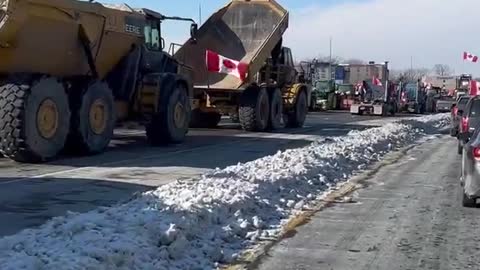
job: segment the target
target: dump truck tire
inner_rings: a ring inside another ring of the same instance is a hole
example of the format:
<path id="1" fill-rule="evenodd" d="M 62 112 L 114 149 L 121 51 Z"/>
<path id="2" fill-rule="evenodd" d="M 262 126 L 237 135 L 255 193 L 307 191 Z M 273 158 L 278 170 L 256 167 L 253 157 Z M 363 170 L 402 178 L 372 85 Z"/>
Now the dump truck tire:
<path id="1" fill-rule="evenodd" d="M 71 129 L 67 143 L 67 150 L 72 153 L 77 154 L 97 154 L 103 152 L 108 146 L 113 136 L 115 125 L 114 97 L 111 90 L 106 83 L 98 82 L 91 83 L 85 92 L 82 96 L 72 95 L 70 104 L 72 112 L 71 123 Z"/>
<path id="2" fill-rule="evenodd" d="M 177 144 L 183 142 L 188 132 L 191 115 L 190 103 L 185 84 L 176 81 L 174 76 L 164 76 L 161 82 L 160 92 L 158 104 L 158 111 L 153 115 L 149 124 L 147 125 L 146 130 L 148 140 L 153 146 L 163 145 L 171 143 Z"/>
<path id="3" fill-rule="evenodd" d="M 283 100 L 281 91 L 278 89 L 271 89 L 270 94 L 269 92 L 270 102 L 270 107 L 269 124 L 269 128 L 273 130 L 279 129 L 282 127 L 283 109 Z"/>
<path id="4" fill-rule="evenodd" d="M 11 84 L 4 85 L 0 87 L 0 152 L 6 157 L 18 162 L 22 162 L 37 163 L 46 161 L 56 157 L 64 147 L 69 132 L 70 122 L 70 112 L 67 94 L 62 84 L 54 78 L 43 78 L 33 83 L 32 86 L 25 85 Z"/>
<path id="5" fill-rule="evenodd" d="M 199 109 L 196 109 L 192 111 L 192 113 L 190 127 L 195 128 L 213 128 L 217 127 L 221 120 L 221 114 L 216 112 L 203 112 Z"/>
<path id="6" fill-rule="evenodd" d="M 269 101 L 269 97 L 268 93 L 266 89 L 261 89 L 254 87 L 246 89 L 243 94 L 241 99 L 241 103 L 239 109 L 239 113 L 240 123 L 243 129 L 247 131 L 263 131 L 267 129 L 269 123 L 270 107 Z"/>
<path id="7" fill-rule="evenodd" d="M 300 91 L 297 96 L 295 103 L 295 106 L 293 111 L 286 114 L 285 118 L 284 116 L 285 125 L 290 128 L 298 128 L 303 127 L 306 117 L 308 109 L 307 106 L 307 99 L 305 91 Z"/>

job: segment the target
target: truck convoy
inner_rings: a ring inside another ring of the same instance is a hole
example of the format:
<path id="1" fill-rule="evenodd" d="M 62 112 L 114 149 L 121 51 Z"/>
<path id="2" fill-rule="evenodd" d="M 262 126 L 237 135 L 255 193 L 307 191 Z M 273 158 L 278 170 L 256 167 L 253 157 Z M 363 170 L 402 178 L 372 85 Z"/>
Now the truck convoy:
<path id="1" fill-rule="evenodd" d="M 195 70 L 193 78 L 193 88 L 192 117 L 191 126 L 209 128 L 217 126 L 222 115 L 238 115 L 238 119 L 243 129 L 247 131 L 264 131 L 277 129 L 284 126 L 291 127 L 303 127 L 308 110 L 309 89 L 306 84 L 298 81 L 298 73 L 295 68 L 292 53 L 290 49 L 282 45 L 282 37 L 289 24 L 289 13 L 274 0 L 234 0 L 215 13 L 199 28 L 198 33 L 189 40 L 173 56 Z M 206 69 L 206 50 L 214 51 L 222 56 L 239 61 L 248 65 L 247 77 L 242 80 L 234 76 L 218 73 L 209 73 Z"/>
<path id="2" fill-rule="evenodd" d="M 193 20 L 187 18 L 167 17 L 149 9 L 133 9 L 126 5 L 102 5 L 91 1 L 61 0 L 50 1 L 40 0 L 1 0 L 0 5 L 0 154 L 19 162 L 41 162 L 54 158 L 63 150 L 81 154 L 93 154 L 103 152 L 112 138 L 115 125 L 122 121 L 137 121 L 145 125 L 148 139 L 153 145 L 182 142 L 187 134 L 190 117 L 190 98 L 193 94 L 192 79 L 194 71 L 163 51 L 164 41 L 161 35 L 161 22 L 167 19 L 192 21 L 191 34 L 195 37 L 197 28 Z M 300 117 L 290 117 L 299 123 L 304 120 Z M 303 102 L 303 96 L 292 101 Z"/>

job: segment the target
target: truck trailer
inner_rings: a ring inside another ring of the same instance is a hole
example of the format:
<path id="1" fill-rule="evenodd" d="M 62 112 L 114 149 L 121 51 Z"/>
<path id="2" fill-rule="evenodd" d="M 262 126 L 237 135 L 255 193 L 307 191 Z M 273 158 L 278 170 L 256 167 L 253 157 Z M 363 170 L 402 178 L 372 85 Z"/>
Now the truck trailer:
<path id="1" fill-rule="evenodd" d="M 247 131 L 265 131 L 277 129 L 284 126 L 291 127 L 303 127 L 308 110 L 309 87 L 298 79 L 298 73 L 295 68 L 291 49 L 282 46 L 282 37 L 289 25 L 289 12 L 275 1 L 271 0 L 233 0 L 215 13 L 198 29 L 198 33 L 183 45 L 175 54 L 175 58 L 196 70 L 193 78 L 194 92 L 193 97 L 191 126 L 207 128 L 212 128 L 218 125 L 222 115 L 238 115 L 233 119 L 238 119 L 243 129 Z M 227 74 L 209 73 L 206 68 L 206 50 L 215 52 L 225 57 L 248 64 L 248 71 L 245 80 Z"/>

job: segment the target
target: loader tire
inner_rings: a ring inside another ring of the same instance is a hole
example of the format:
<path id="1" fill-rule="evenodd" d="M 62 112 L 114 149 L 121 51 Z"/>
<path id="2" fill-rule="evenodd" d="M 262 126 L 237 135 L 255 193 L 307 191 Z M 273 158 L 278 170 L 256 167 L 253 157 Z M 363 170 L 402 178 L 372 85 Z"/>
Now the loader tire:
<path id="1" fill-rule="evenodd" d="M 269 96 L 267 90 L 263 88 L 252 87 L 245 90 L 242 95 L 239 110 L 239 116 L 241 127 L 246 131 L 263 131 L 267 129 L 269 122 L 270 109 Z"/>
<path id="2" fill-rule="evenodd" d="M 114 109 L 114 98 L 111 90 L 106 83 L 98 82 L 90 84 L 83 95 L 72 94 L 70 97 L 70 104 L 72 112 L 70 133 L 67 142 L 67 151 L 75 154 L 88 155 L 102 153 L 108 146 L 113 136 L 115 126 L 116 116 Z"/>
<path id="3" fill-rule="evenodd" d="M 157 146 L 163 145 L 171 143 L 176 144 L 180 143 L 184 141 L 188 132 L 191 115 L 190 103 L 186 86 L 182 83 L 176 81 L 174 76 L 164 76 L 161 82 L 160 92 L 157 112 L 153 115 L 151 120 L 146 127 L 146 132 L 148 140 L 152 145 Z"/>
<path id="4" fill-rule="evenodd" d="M 288 113 L 284 116 L 284 119 L 286 127 L 293 128 L 298 128 L 303 127 L 304 123 L 305 122 L 308 109 L 307 106 L 307 99 L 305 91 L 300 91 L 297 96 L 295 103 L 295 106 L 293 111 Z"/>
<path id="5" fill-rule="evenodd" d="M 192 112 L 190 127 L 195 128 L 216 128 L 220 122 L 221 120 L 221 114 L 220 114 L 216 112 L 203 112 L 199 109 L 196 109 L 192 111 Z"/>
<path id="6" fill-rule="evenodd" d="M 282 128 L 283 108 L 283 101 L 282 94 L 280 90 L 281 89 L 271 89 L 270 93 L 270 106 L 269 125 L 269 129 L 274 130 Z"/>
<path id="7" fill-rule="evenodd" d="M 57 156 L 64 147 L 68 135 L 70 123 L 70 112 L 67 94 L 64 87 L 61 82 L 54 78 L 44 78 L 34 82 L 31 86 L 14 84 L 7 84 L 0 87 L 0 153 L 6 157 L 18 162 L 33 163 L 38 163 L 50 160 Z"/>

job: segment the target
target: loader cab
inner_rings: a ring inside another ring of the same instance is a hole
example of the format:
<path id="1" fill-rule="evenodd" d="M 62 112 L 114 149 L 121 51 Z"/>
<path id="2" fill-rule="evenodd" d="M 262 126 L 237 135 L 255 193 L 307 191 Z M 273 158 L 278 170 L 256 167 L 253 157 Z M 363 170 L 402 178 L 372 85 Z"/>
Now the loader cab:
<path id="1" fill-rule="evenodd" d="M 160 51 L 164 49 L 164 40 L 161 36 L 161 32 L 160 21 L 155 19 L 149 18 L 147 16 L 147 18 L 144 29 L 145 45 L 146 48 L 153 51 Z"/>
<path id="2" fill-rule="evenodd" d="M 279 65 L 279 70 L 283 75 L 286 83 L 295 81 L 297 76 L 297 72 L 294 65 L 294 62 L 292 54 L 291 49 L 286 47 L 282 47 L 282 50 L 280 54 Z"/>

